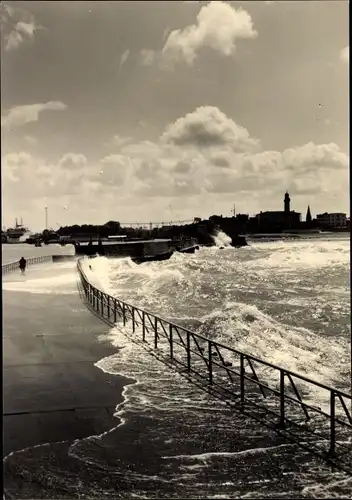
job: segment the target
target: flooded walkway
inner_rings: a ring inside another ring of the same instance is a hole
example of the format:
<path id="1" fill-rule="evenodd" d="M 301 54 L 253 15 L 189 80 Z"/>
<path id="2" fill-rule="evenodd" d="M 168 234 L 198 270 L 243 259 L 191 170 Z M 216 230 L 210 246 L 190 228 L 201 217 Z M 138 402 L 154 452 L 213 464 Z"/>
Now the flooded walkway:
<path id="1" fill-rule="evenodd" d="M 51 442 L 74 439 L 103 432 L 111 428 L 116 421 L 112 415 L 120 399 L 124 378 L 106 374 L 94 366 L 94 362 L 117 351 L 109 345 L 98 341 L 98 337 L 107 330 L 107 326 L 88 312 L 81 300 L 77 290 L 75 262 L 67 262 L 58 264 L 43 264 L 28 268 L 24 276 L 14 272 L 3 278 L 3 410 L 4 440 L 3 455 L 30 446 Z"/>

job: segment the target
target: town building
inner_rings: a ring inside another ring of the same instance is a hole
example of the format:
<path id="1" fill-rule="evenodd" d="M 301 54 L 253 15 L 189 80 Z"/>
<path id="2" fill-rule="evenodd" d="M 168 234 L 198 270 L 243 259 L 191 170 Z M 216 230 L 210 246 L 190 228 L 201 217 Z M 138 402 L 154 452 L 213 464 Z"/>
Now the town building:
<path id="1" fill-rule="evenodd" d="M 290 197 L 288 192 L 286 192 L 284 198 L 284 211 L 269 211 L 261 212 L 255 216 L 257 223 L 260 228 L 271 229 L 278 231 L 285 229 L 298 228 L 301 222 L 301 214 L 294 211 L 290 209 Z"/>
<path id="2" fill-rule="evenodd" d="M 328 213 L 324 212 L 326 213 L 319 214 L 318 213 L 316 217 L 317 225 L 324 227 L 337 228 L 342 228 L 347 226 L 347 220 L 346 213 Z"/>

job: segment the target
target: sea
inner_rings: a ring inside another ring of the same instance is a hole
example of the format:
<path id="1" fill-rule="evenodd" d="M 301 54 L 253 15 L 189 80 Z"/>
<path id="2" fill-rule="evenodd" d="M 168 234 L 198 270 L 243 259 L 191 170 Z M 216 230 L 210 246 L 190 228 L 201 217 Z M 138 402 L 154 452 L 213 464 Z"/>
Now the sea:
<path id="1" fill-rule="evenodd" d="M 273 433 L 239 415 L 235 416 L 225 405 L 186 380 L 183 376 L 161 362 L 140 344 L 132 340 L 131 327 L 119 325 L 111 328 L 107 338 L 116 348 L 116 353 L 97 362 L 96 366 L 105 372 L 122 375 L 133 381 L 123 389 L 124 401 L 116 407 L 116 426 L 102 436 L 93 436 L 68 444 L 68 455 L 75 465 L 67 472 L 67 457 L 62 450 L 62 443 L 56 447 L 55 456 L 47 449 L 49 469 L 62 489 L 62 498 L 321 498 L 351 498 L 352 478 L 325 465 Z M 250 241 L 248 247 L 233 249 L 226 234 L 218 233 L 215 247 L 201 248 L 194 254 L 175 253 L 168 261 L 135 264 L 129 258 L 115 259 L 97 258 L 83 263 L 88 279 L 96 286 L 109 294 L 229 346 L 303 375 L 319 382 L 351 393 L 350 235 L 344 233 L 305 237 L 290 240 Z M 327 403 L 325 390 L 316 388 L 308 396 L 310 403 L 322 407 Z"/>

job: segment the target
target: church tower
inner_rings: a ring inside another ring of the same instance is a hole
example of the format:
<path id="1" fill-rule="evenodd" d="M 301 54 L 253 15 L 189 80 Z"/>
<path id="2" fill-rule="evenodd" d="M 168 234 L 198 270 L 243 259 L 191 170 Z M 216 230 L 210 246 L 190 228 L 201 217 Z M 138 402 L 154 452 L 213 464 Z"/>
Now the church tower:
<path id="1" fill-rule="evenodd" d="M 306 223 L 311 223 L 312 221 L 311 213 L 310 211 L 310 207 L 308 204 L 308 207 L 306 215 Z"/>
<path id="2" fill-rule="evenodd" d="M 289 193 L 286 191 L 284 199 L 284 212 L 287 214 L 291 213 L 290 212 L 290 200 Z"/>

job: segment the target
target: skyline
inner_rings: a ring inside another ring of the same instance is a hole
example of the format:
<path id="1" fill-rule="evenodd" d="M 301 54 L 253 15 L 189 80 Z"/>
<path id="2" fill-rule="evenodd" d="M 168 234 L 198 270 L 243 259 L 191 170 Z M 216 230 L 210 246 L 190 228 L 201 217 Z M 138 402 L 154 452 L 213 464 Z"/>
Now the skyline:
<path id="1" fill-rule="evenodd" d="M 3 2 L 1 27 L 2 45 L 2 225 L 11 226 L 16 216 L 35 230 L 43 227 L 45 206 L 49 206 L 49 219 L 63 225 L 88 223 L 99 224 L 107 221 L 184 220 L 230 212 L 235 203 L 237 212 L 251 214 L 266 210 L 281 210 L 284 191 L 289 190 L 292 209 L 305 215 L 309 204 L 314 215 L 325 211 L 349 213 L 349 115 L 349 63 L 348 2 L 90 2 L 28 2 Z"/>

